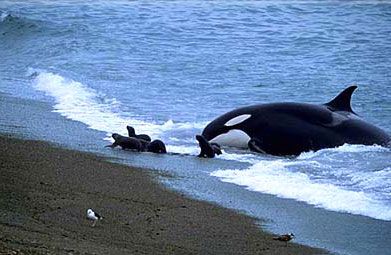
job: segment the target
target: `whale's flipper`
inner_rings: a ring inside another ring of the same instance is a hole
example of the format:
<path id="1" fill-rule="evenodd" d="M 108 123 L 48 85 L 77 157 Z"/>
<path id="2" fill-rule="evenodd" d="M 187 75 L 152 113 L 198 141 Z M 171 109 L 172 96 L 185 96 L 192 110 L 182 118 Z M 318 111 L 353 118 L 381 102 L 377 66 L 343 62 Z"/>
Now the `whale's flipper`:
<path id="1" fill-rule="evenodd" d="M 260 147 L 262 147 L 262 143 L 259 139 L 255 138 L 251 138 L 253 139 L 250 139 L 248 143 L 248 147 L 251 151 L 264 154 L 267 153 Z"/>
<path id="2" fill-rule="evenodd" d="M 220 155 L 222 154 L 221 147 L 219 144 L 215 143 L 210 143 L 210 144 L 212 148 L 215 153 L 215 154 Z"/>
<path id="3" fill-rule="evenodd" d="M 337 111 L 345 111 L 350 112 L 355 114 L 351 107 L 351 97 L 357 86 L 354 85 L 349 87 L 344 90 L 332 100 L 324 105 L 325 105 L 332 108 Z"/>
<path id="4" fill-rule="evenodd" d="M 201 151 L 198 157 L 210 158 L 214 158 L 216 153 L 218 155 L 220 155 L 222 153 L 219 145 L 215 143 L 212 143 L 212 144 L 207 141 L 204 136 L 200 135 L 196 135 L 196 139 L 198 142 L 201 149 Z"/>

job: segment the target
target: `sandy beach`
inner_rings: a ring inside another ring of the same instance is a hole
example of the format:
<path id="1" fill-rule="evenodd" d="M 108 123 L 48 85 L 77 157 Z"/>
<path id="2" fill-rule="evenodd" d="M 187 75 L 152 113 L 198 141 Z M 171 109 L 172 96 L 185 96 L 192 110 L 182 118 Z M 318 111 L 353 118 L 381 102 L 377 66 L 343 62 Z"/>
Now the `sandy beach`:
<path id="1" fill-rule="evenodd" d="M 155 174 L 150 171 L 107 162 L 103 159 L 93 155 L 59 148 L 44 142 L 23 140 L 2 136 L 0 140 L 0 190 L 0 254 L 7 254 L 320 254 L 324 251 L 292 243 L 286 247 L 284 243 L 273 240 L 271 234 L 262 231 L 255 223 L 254 219 L 230 210 L 205 202 L 189 199 L 180 194 L 168 190 L 157 183 Z M 91 222 L 86 219 L 87 208 L 93 208 L 105 218 L 92 228 Z"/>

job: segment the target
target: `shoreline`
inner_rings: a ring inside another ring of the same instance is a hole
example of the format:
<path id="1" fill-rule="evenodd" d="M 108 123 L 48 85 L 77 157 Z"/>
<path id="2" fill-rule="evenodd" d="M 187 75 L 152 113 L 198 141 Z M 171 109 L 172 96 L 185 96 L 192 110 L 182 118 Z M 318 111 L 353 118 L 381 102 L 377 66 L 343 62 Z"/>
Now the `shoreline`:
<path id="1" fill-rule="evenodd" d="M 328 251 L 293 243 L 285 244 L 272 239 L 273 235 L 262 230 L 256 223 L 255 219 L 240 213 L 208 202 L 191 199 L 180 193 L 167 189 L 156 181 L 157 174 L 144 169 L 109 162 L 104 158 L 88 153 L 59 148 L 46 142 L 40 141 L 24 140 L 0 133 L 1 190 L 0 205 L 1 218 L 0 227 L 0 253 L 41 254 L 55 253 L 64 254 L 92 253 L 97 254 L 283 254 L 324 254 Z M 87 208 L 92 208 L 104 216 L 94 229 L 85 218 Z"/>

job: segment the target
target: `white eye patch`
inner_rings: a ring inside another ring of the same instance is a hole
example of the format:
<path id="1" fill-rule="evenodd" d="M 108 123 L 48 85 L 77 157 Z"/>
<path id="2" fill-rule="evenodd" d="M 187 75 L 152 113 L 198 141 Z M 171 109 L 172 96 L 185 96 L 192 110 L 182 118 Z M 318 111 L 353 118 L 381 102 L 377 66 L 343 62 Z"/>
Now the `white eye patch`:
<path id="1" fill-rule="evenodd" d="M 244 121 L 251 117 L 251 114 L 242 114 L 244 115 L 240 115 L 232 119 L 225 123 L 225 126 L 230 127 L 228 126 L 233 126 L 243 122 Z"/>

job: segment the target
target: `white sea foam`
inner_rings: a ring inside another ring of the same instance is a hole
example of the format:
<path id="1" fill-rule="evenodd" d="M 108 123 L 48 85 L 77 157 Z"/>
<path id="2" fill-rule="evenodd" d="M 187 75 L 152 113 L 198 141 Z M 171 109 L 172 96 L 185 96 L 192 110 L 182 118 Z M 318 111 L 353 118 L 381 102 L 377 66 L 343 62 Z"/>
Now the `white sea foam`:
<path id="1" fill-rule="evenodd" d="M 139 120 L 126 118 L 118 113 L 119 102 L 114 99 L 107 98 L 103 95 L 79 82 L 67 79 L 57 74 L 41 72 L 36 75 L 34 82 L 34 87 L 38 90 L 43 91 L 45 94 L 54 98 L 56 103 L 54 110 L 67 118 L 85 123 L 90 128 L 101 131 L 123 133 L 124 128 L 129 124 L 149 129 L 148 131 L 152 132 L 157 129 L 155 125 Z"/>
<path id="2" fill-rule="evenodd" d="M 290 161 L 283 159 L 269 161 L 263 160 L 244 170 L 220 170 L 214 172 L 210 175 L 218 177 L 223 181 L 247 187 L 247 189 L 259 192 L 271 194 L 284 198 L 288 198 L 302 201 L 315 206 L 330 210 L 362 215 L 384 220 L 391 220 L 391 208 L 383 201 L 368 193 L 361 191 L 348 190 L 347 188 L 332 184 L 322 179 L 311 179 L 306 173 L 291 171 L 290 168 L 298 165 L 312 167 L 312 163 L 307 161 Z"/>
<path id="3" fill-rule="evenodd" d="M 164 123 L 161 127 L 162 130 L 172 130 L 191 129 L 200 129 L 204 128 L 207 124 L 207 122 L 195 122 L 197 123 L 191 122 L 184 122 L 176 123 L 172 120 L 168 120 L 168 121 Z"/>
<path id="4" fill-rule="evenodd" d="M 352 172 L 348 175 L 353 183 L 357 186 L 364 190 L 373 190 L 391 198 L 391 167 L 386 167 L 380 170 L 367 172 L 360 171 Z"/>
<path id="5" fill-rule="evenodd" d="M 0 22 L 3 22 L 10 14 L 6 12 L 2 12 L 0 16 Z"/>
<path id="6" fill-rule="evenodd" d="M 169 137 L 169 140 L 175 143 L 195 143 L 195 138 L 191 137 L 192 138 L 188 137 L 190 138 L 183 138 L 173 137 Z"/>
<path id="7" fill-rule="evenodd" d="M 373 152 L 386 152 L 391 150 L 388 148 L 377 145 L 370 145 L 372 146 L 364 145 L 359 145 L 345 144 L 343 145 L 338 147 L 332 148 L 328 148 L 324 149 L 314 152 L 313 151 L 301 153 L 297 158 L 298 159 L 309 159 L 313 158 L 318 157 L 326 153 L 352 153 Z"/>
<path id="8" fill-rule="evenodd" d="M 181 154 L 193 155 L 195 156 L 199 154 L 200 150 L 198 146 L 185 146 L 171 145 L 167 145 L 167 150 L 170 152 Z"/>
<path id="9" fill-rule="evenodd" d="M 182 123 L 176 123 L 170 120 L 160 125 L 155 123 L 148 122 L 131 117 L 131 114 L 122 112 L 120 109 L 121 103 L 115 99 L 109 98 L 105 95 L 79 82 L 69 79 L 67 79 L 60 75 L 36 69 L 30 69 L 27 74 L 34 78 L 34 88 L 55 99 L 54 111 L 69 119 L 85 123 L 89 128 L 110 133 L 117 133 L 126 135 L 126 125 L 134 126 L 139 133 L 148 133 L 154 139 L 160 138 L 163 133 L 170 130 L 179 130 L 203 127 L 204 123 L 192 123 L 188 122 Z"/>
<path id="10" fill-rule="evenodd" d="M 257 162 L 259 162 L 259 156 L 257 155 L 245 153 L 242 154 L 236 153 L 227 152 L 219 156 L 219 158 L 227 160 L 237 161 L 240 162 L 253 164 Z"/>

